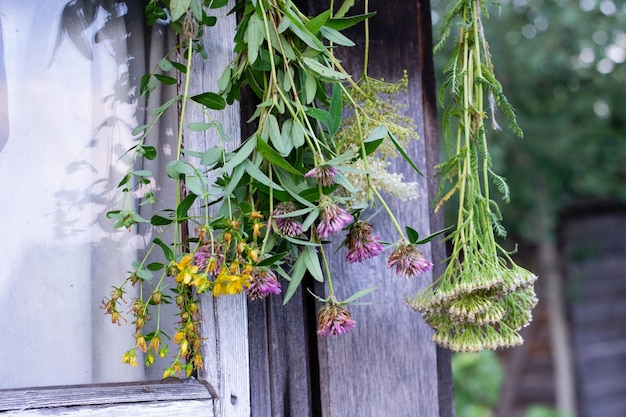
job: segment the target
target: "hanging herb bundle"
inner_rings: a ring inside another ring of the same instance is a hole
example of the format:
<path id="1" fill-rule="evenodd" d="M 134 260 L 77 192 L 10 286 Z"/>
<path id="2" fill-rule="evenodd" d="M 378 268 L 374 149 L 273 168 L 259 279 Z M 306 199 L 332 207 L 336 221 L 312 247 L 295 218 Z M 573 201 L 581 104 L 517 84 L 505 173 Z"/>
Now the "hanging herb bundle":
<path id="1" fill-rule="evenodd" d="M 161 304 L 170 303 L 177 305 L 179 321 L 172 339 L 178 350 L 164 377 L 183 371 L 188 375 L 203 364 L 200 349 L 198 294 L 209 292 L 216 296 L 246 293 L 253 300 L 283 293 L 285 304 L 293 296 L 307 273 L 315 280 L 328 284 L 328 298 L 315 297 L 323 304 L 318 313 L 318 336 L 337 335 L 351 331 L 357 325 L 347 306 L 375 288 L 366 288 L 344 300 L 337 300 L 327 260 L 326 245 L 332 237 L 345 232 L 344 255 L 349 263 L 362 262 L 381 254 L 389 247 L 388 267 L 400 275 L 415 276 L 431 269 L 433 263 L 423 258 L 418 246 L 431 240 L 437 233 L 422 239 L 414 229 L 400 226 L 383 198 L 381 190 L 406 200 L 417 196 L 409 191 L 416 184 L 404 182 L 401 176 L 387 171 L 386 159 L 399 156 L 418 171 L 404 149 L 412 135 L 412 122 L 399 114 L 389 97 L 406 85 L 406 78 L 394 85 L 370 78 L 366 70 L 356 82 L 342 67 L 334 55 L 334 47 L 355 45 L 341 31 L 368 19 L 374 14 L 346 15 L 353 1 L 345 1 L 335 14 L 332 0 L 328 11 L 309 18 L 291 2 L 272 0 L 239 0 L 234 9 L 241 15 L 234 38 L 235 59 L 224 71 L 214 90 L 192 95 L 188 92 L 193 63 L 198 55 L 210 58 L 210 52 L 203 49 L 200 36 L 217 22 L 206 10 L 227 6 L 224 0 L 151 0 L 146 10 L 149 21 L 166 20 L 179 35 L 182 43 L 161 60 L 157 68 L 142 78 L 141 91 L 145 97 L 160 83 L 167 85 L 183 79 L 179 94 L 150 113 L 155 117 L 149 124 L 135 128 L 139 143 L 128 151 L 136 161 L 155 158 L 157 149 L 146 141 L 147 135 L 166 111 L 178 111 L 177 149 L 165 170 L 175 184 L 175 206 L 144 220 L 135 209 L 130 194 L 151 181 L 152 173 L 145 170 L 130 170 L 119 185 L 127 197 L 123 208 L 108 214 L 119 226 L 129 228 L 140 222 L 150 223 L 156 233 L 144 259 L 134 264 L 131 275 L 102 303 L 115 324 L 124 320 L 120 310 L 127 285 L 139 285 L 140 295 L 131 302 L 136 344 L 123 357 L 124 362 L 137 365 L 137 354 L 142 351 L 146 365 L 152 365 L 155 355 L 168 356 L 167 334 L 160 329 Z M 207 109 L 218 110 L 239 99 L 243 88 L 249 88 L 260 100 L 249 122 L 257 124 L 255 132 L 233 151 L 227 151 L 224 144 L 230 140 L 219 122 L 211 118 Z M 398 233 L 387 244 L 374 234 L 374 224 L 364 218 L 380 208 L 389 215 Z M 183 126 L 190 130 L 213 132 L 219 140 L 210 149 L 183 149 Z M 205 119 L 187 121 L 187 105 L 199 106 Z M 149 192 L 139 201 L 139 205 L 151 204 L 159 197 Z M 161 261 L 148 263 L 148 256 L 161 251 Z M 153 319 L 156 330 L 147 333 L 144 326 Z M 163 241 L 167 232 L 173 235 L 172 242 Z"/>
<path id="2" fill-rule="evenodd" d="M 521 136 L 513 111 L 503 94 L 501 86 L 495 78 L 487 42 L 484 36 L 481 20 L 481 12 L 486 13 L 484 0 L 456 0 L 446 13 L 442 30 L 442 39 L 435 49 L 441 49 L 455 22 L 459 19 L 460 35 L 445 70 L 448 77 L 441 90 L 442 102 L 446 93 L 451 96 L 443 116 L 443 127 L 451 158 L 438 167 L 442 182 L 451 181 L 452 189 L 444 193 L 440 188 L 439 207 L 458 192 L 459 204 L 456 229 L 450 234 L 452 249 L 446 271 L 431 286 L 415 295 L 409 302 L 414 309 L 423 313 L 424 318 L 435 330 L 433 340 L 440 345 L 456 351 L 474 352 L 482 350 L 516 346 L 523 343 L 518 331 L 531 321 L 531 310 L 538 301 L 532 288 L 537 276 L 515 264 L 507 252 L 496 241 L 495 236 L 505 237 L 498 206 L 490 194 L 490 184 L 494 184 L 507 202 L 509 191 L 504 180 L 493 172 L 487 144 L 485 121 L 490 115 L 493 121 L 496 107 L 500 108 L 509 119 L 512 129 Z"/>

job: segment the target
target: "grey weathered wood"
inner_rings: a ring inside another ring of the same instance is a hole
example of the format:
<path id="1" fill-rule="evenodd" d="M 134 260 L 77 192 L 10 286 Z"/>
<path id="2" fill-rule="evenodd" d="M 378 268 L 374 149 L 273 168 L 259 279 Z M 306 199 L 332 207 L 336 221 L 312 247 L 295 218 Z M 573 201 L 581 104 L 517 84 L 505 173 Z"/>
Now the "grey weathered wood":
<path id="1" fill-rule="evenodd" d="M 341 299 L 369 286 L 378 286 L 379 290 L 367 298 L 374 302 L 370 305 L 351 308 L 358 327 L 351 333 L 340 337 L 319 340 L 321 401 L 323 415 L 349 417 L 378 415 L 434 417 L 441 415 L 451 415 L 451 384 L 439 380 L 438 360 L 446 367 L 446 352 L 439 352 L 430 338 L 432 333 L 421 317 L 406 306 L 405 301 L 410 295 L 432 282 L 431 274 L 408 280 L 397 276 L 387 269 L 385 256 L 361 265 L 349 265 L 339 256 L 331 257 L 331 271 Z M 426 163 L 426 140 L 434 142 L 430 151 L 434 151 L 437 141 L 433 135 L 431 118 L 426 133 L 424 117 L 434 117 L 431 101 L 428 115 L 424 109 L 424 88 L 434 88 L 431 79 L 422 79 L 422 59 L 432 59 L 425 45 L 420 43 L 420 34 L 431 27 L 420 27 L 418 15 L 428 9 L 423 3 L 399 1 L 370 1 L 370 8 L 378 12 L 371 25 L 370 75 L 391 80 L 399 79 L 404 69 L 409 70 L 409 92 L 398 101 L 406 105 L 406 114 L 414 118 L 421 139 L 410 144 L 409 154 L 426 175 L 432 173 Z M 420 182 L 420 199 L 405 203 L 390 198 L 389 203 L 400 222 L 411 226 L 424 235 L 431 231 L 429 181 L 410 172 L 399 158 L 393 168 L 404 173 L 408 180 Z M 394 232 L 390 222 L 382 220 L 384 214 L 375 219 L 376 230 L 386 239 L 393 240 Z M 341 57 L 350 69 L 360 68 L 359 56 L 351 55 Z M 431 247 L 423 247 L 425 257 L 431 257 Z M 354 32 L 351 37 L 358 45 L 360 33 Z M 440 410 L 439 396 L 446 394 L 442 405 L 446 410 Z M 429 163 L 436 159 L 431 152 Z"/>
<path id="2" fill-rule="evenodd" d="M 203 343 L 204 367 L 198 375 L 215 389 L 218 398 L 215 402 L 215 414 L 221 417 L 248 416 L 250 412 L 249 371 L 246 298 L 244 294 L 217 298 L 207 294 L 201 296 L 201 310 L 203 319 L 202 330 L 205 339 Z M 219 21 L 216 26 L 205 31 L 203 42 L 209 56 L 207 60 L 201 61 L 198 57 L 192 75 L 191 95 L 209 91 L 217 92 L 217 81 L 234 57 L 233 48 L 233 37 L 236 23 L 235 16 L 226 14 L 235 4 L 232 0 L 228 6 L 215 11 Z M 227 147 L 234 148 L 240 143 L 240 124 L 239 105 L 236 103 L 219 112 L 209 111 L 211 117 L 221 123 L 224 131 L 231 139 Z M 185 131 L 185 148 L 200 151 L 221 144 L 214 130 L 204 132 Z M 200 122 L 207 121 L 198 108 L 190 106 L 188 122 Z M 195 231 L 189 230 L 192 237 Z M 196 214 L 203 213 L 197 209 Z"/>
<path id="3" fill-rule="evenodd" d="M 167 381 L 125 384 L 109 384 L 69 387 L 65 386 L 11 390 L 3 391 L 0 395 L 0 412 L 34 409 L 47 409 L 63 407 L 74 407 L 111 405 L 119 403 L 144 403 L 149 402 L 197 400 L 204 403 L 207 408 L 213 398 L 207 387 L 200 382 L 191 380 L 182 382 L 174 380 Z"/>
<path id="4" fill-rule="evenodd" d="M 606 417 L 624 415 L 626 407 L 626 313 L 623 300 L 626 295 L 626 241 L 623 235 L 626 225 L 626 208 L 618 206 L 591 205 L 578 207 L 567 213 L 561 227 L 562 254 L 564 254 L 568 309 L 579 396 L 580 416 Z"/>
<path id="5" fill-rule="evenodd" d="M 440 150 L 438 120 L 437 114 L 438 102 L 436 87 L 436 79 L 433 58 L 433 31 L 431 17 L 430 0 L 417 0 L 418 53 L 420 58 L 420 72 L 422 83 L 422 114 L 424 149 L 426 160 L 426 170 L 428 185 L 428 201 L 432 202 L 436 200 L 440 180 L 436 175 L 434 167 L 440 163 Z M 438 387 L 439 417 L 454 417 L 455 412 L 451 360 L 451 351 L 437 346 L 437 365 Z M 435 264 L 432 273 L 433 277 L 439 277 L 444 273 L 446 266 L 442 261 L 447 257 L 445 244 L 443 238 L 437 238 L 431 242 L 431 256 Z M 443 212 L 434 212 L 435 205 L 430 204 L 429 209 L 430 231 L 442 230 L 445 226 Z"/>
<path id="6" fill-rule="evenodd" d="M 170 417 L 177 416 L 214 417 L 212 406 L 205 401 L 190 400 L 188 401 L 166 401 L 155 403 L 129 404 L 121 404 L 97 407 L 90 406 L 84 407 L 77 407 L 15 411 L 0 413 L 4 417 L 33 417 L 37 416 L 82 417 L 115 417 L 139 415 L 143 417 Z"/>

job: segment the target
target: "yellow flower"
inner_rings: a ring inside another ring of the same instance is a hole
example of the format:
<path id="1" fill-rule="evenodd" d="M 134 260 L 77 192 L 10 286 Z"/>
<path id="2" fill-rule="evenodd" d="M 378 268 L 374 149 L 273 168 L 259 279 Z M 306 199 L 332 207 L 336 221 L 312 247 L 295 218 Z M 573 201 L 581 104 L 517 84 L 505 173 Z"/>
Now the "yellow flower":
<path id="1" fill-rule="evenodd" d="M 193 255 L 188 254 L 183 256 L 179 263 L 174 262 L 174 266 L 177 268 L 178 272 L 176 279 L 176 282 L 182 282 L 187 285 L 194 279 L 198 272 L 199 267 L 195 265 L 191 265 L 193 259 Z"/>
<path id="2" fill-rule="evenodd" d="M 130 350 L 124 353 L 122 360 L 123 363 L 129 364 L 134 367 L 138 366 L 136 356 L 135 350 L 134 349 L 130 349 Z"/>
<path id="3" fill-rule="evenodd" d="M 258 211 L 255 210 L 250 213 L 250 219 L 263 219 L 264 217 L 264 215 Z"/>
<path id="4" fill-rule="evenodd" d="M 240 274 L 239 265 L 235 261 L 229 268 L 223 267 L 217 277 L 213 287 L 213 295 L 217 297 L 223 295 L 232 295 L 241 293 L 246 286 L 248 285 L 244 269 L 244 274 Z"/>
<path id="5" fill-rule="evenodd" d="M 263 227 L 265 227 L 265 224 L 263 223 L 255 222 L 253 225 L 253 235 L 256 236 L 261 237 L 262 235 L 261 231 L 259 230 Z"/>
<path id="6" fill-rule="evenodd" d="M 177 344 L 180 344 L 182 340 L 183 340 L 185 335 L 184 334 L 182 331 L 180 331 L 176 333 L 173 338 L 173 342 Z"/>
<path id="7" fill-rule="evenodd" d="M 144 352 L 148 351 L 147 350 L 147 345 L 144 336 L 141 335 L 136 338 L 136 347 Z"/>

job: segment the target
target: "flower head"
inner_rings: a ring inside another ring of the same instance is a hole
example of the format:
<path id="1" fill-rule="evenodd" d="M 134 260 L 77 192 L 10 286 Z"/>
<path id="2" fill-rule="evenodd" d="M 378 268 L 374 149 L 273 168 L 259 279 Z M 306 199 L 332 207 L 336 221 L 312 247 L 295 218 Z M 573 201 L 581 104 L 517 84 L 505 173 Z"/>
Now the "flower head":
<path id="1" fill-rule="evenodd" d="M 414 245 L 405 241 L 397 244 L 396 248 L 389 257 L 387 265 L 388 268 L 395 268 L 396 274 L 411 277 L 417 276 L 432 269 L 433 267 L 433 263 L 422 257 L 422 252 Z"/>
<path id="2" fill-rule="evenodd" d="M 251 267 L 247 264 L 242 271 L 238 262 L 234 262 L 228 267 L 225 265 L 222 266 L 220 271 L 215 280 L 212 293 L 217 297 L 223 295 L 232 295 L 241 293 L 248 285 L 250 278 Z"/>
<path id="3" fill-rule="evenodd" d="M 325 305 L 321 307 L 317 314 L 318 322 L 318 326 L 317 335 L 322 336 L 339 335 L 350 332 L 356 325 L 355 321 L 351 317 L 350 311 L 333 300 L 329 300 Z"/>
<path id="4" fill-rule="evenodd" d="M 320 208 L 322 217 L 317 227 L 317 233 L 320 238 L 327 237 L 329 234 L 337 232 L 341 230 L 353 221 L 353 217 L 344 209 L 333 203 L 329 200 L 321 201 Z"/>
<path id="5" fill-rule="evenodd" d="M 330 165 L 320 165 L 308 171 L 305 175 L 306 178 L 315 178 L 321 186 L 330 186 L 334 184 L 334 178 L 337 174 L 337 169 Z"/>
<path id="6" fill-rule="evenodd" d="M 274 272 L 269 269 L 256 268 L 252 271 L 247 293 L 251 300 L 259 299 L 263 299 L 271 294 L 279 295 L 281 291 L 281 287 Z"/>
<path id="7" fill-rule="evenodd" d="M 379 243 L 380 237 L 371 235 L 372 226 L 370 223 L 362 221 L 357 221 L 351 227 L 348 235 L 347 242 L 348 254 L 347 252 L 346 259 L 351 263 L 359 262 L 376 256 L 384 250 L 383 246 Z"/>
<path id="8" fill-rule="evenodd" d="M 192 265 L 193 256 L 189 254 L 185 254 L 179 262 L 173 262 L 177 272 L 176 282 L 181 282 L 185 284 L 185 285 L 189 285 L 198 273 L 199 269 L 198 265 Z"/>
<path id="9" fill-rule="evenodd" d="M 193 263 L 198 267 L 200 272 L 205 272 L 211 275 L 217 275 L 223 262 L 223 256 L 220 252 L 219 247 L 209 242 L 204 244 L 197 248 L 197 249 L 193 256 Z"/>
<path id="10" fill-rule="evenodd" d="M 275 217 L 274 220 L 275 220 L 276 228 L 284 235 L 290 237 L 294 237 L 302 233 L 302 224 L 293 217 Z M 272 216 L 287 214 L 292 212 L 296 210 L 295 204 L 291 200 L 286 202 L 280 202 L 272 212 Z"/>

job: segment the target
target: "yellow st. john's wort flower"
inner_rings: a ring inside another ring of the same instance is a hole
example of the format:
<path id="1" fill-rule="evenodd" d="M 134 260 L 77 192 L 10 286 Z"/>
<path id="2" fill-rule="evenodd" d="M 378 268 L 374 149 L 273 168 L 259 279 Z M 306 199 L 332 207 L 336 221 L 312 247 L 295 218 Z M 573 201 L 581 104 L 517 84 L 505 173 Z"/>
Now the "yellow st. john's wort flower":
<path id="1" fill-rule="evenodd" d="M 242 271 L 238 262 L 233 262 L 229 268 L 223 265 L 214 283 L 213 290 L 213 295 L 215 296 L 239 294 L 248 286 L 251 276 L 252 266 L 246 265 Z"/>
<path id="2" fill-rule="evenodd" d="M 185 284 L 185 285 L 189 285 L 193 279 L 195 279 L 198 273 L 199 267 L 195 265 L 192 265 L 193 257 L 190 253 L 181 258 L 180 262 L 175 262 L 173 263 L 176 268 L 178 272 L 176 278 L 176 282 L 181 282 Z"/>

